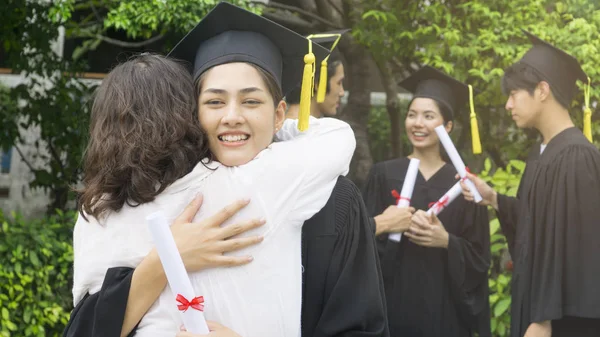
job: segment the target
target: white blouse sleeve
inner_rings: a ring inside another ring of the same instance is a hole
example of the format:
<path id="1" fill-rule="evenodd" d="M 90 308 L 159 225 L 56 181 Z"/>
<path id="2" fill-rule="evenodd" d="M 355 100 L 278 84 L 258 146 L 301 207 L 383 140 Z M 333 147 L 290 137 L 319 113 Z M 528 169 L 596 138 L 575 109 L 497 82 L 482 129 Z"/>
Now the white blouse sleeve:
<path id="1" fill-rule="evenodd" d="M 314 215 L 325 205 L 331 194 L 338 177 L 347 174 L 349 170 L 349 166 L 356 144 L 354 133 L 348 124 L 338 119 L 310 117 L 308 130 L 304 132 L 297 131 L 297 120 L 286 119 L 282 128 L 276 135 L 276 139 L 281 141 L 275 142 L 247 166 L 252 168 L 253 179 L 264 204 L 268 209 L 268 214 L 275 217 L 273 220 L 290 222 L 300 224 Z"/>

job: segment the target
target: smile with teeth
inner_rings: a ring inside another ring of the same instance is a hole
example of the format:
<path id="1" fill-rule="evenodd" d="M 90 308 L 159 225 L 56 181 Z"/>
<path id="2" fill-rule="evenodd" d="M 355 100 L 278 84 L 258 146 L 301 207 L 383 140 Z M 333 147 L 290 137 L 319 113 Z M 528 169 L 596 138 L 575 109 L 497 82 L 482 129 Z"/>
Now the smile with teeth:
<path id="1" fill-rule="evenodd" d="M 227 142 L 238 142 L 246 140 L 249 138 L 249 135 L 245 134 L 225 134 L 227 135 L 222 135 L 218 136 L 218 138 L 220 141 Z"/>
<path id="2" fill-rule="evenodd" d="M 413 135 L 417 137 L 423 137 L 427 136 L 427 133 L 419 132 L 413 132 Z"/>

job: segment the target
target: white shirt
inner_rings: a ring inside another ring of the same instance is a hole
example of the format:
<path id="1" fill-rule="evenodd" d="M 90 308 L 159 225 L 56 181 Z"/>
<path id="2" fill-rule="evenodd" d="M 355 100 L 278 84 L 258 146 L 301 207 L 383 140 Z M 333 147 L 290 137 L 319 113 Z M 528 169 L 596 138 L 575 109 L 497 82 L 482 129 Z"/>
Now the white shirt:
<path id="1" fill-rule="evenodd" d="M 199 163 L 192 172 L 171 185 L 152 202 L 135 207 L 125 206 L 121 211 L 110 214 L 100 222 L 88 215 L 89 223 L 79 216 L 74 233 L 74 304 L 78 303 L 88 291 L 92 294 L 100 290 L 107 269 L 113 267 L 136 267 L 154 246 L 144 218 L 159 209 L 166 213 L 168 220 L 174 220 L 189 202 L 201 191 L 205 197 L 196 221 L 214 214 L 228 204 L 242 197 L 250 197 L 251 203 L 224 225 L 264 216 L 266 224 L 260 228 L 247 232 L 244 236 L 261 234 L 265 237 L 262 243 L 233 253 L 237 255 L 252 255 L 255 259 L 248 265 L 230 268 L 215 268 L 189 274 L 197 295 L 205 298 L 205 317 L 229 327 L 244 337 L 271 337 L 300 336 L 301 296 L 301 225 L 324 206 L 330 196 L 338 176 L 347 174 L 355 146 L 354 134 L 348 124 L 336 119 L 311 117 L 309 129 L 301 134 L 297 129 L 297 120 L 287 120 L 276 136 L 282 142 L 274 142 L 247 164 L 236 167 L 227 167 L 215 162 L 208 165 L 212 170 Z M 173 294 L 168 286 L 139 324 L 136 337 L 174 337 L 182 323 Z"/>

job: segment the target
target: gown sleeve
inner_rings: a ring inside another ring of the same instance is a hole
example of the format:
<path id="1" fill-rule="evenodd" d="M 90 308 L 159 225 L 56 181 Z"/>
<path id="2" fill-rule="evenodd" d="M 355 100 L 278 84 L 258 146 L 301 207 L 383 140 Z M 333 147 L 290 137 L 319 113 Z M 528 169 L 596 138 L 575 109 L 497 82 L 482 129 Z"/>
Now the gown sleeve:
<path id="1" fill-rule="evenodd" d="M 461 232 L 456 234 L 449 234 L 449 242 L 447 252 L 449 278 L 455 302 L 461 316 L 479 331 L 480 336 L 490 336 L 489 323 L 488 272 L 491 262 L 489 224 L 487 208 L 471 203 L 463 202 L 462 221 Z"/>
<path id="2" fill-rule="evenodd" d="M 126 310 L 129 292 L 134 269 L 130 268 L 120 267 L 118 268 L 109 268 L 100 291 L 91 295 L 87 294 L 80 300 L 72 312 L 68 323 L 62 337 L 118 337 L 120 336 Z M 135 327 L 132 332 L 127 336 L 131 337 L 135 335 Z"/>
<path id="3" fill-rule="evenodd" d="M 374 217 L 384 212 L 389 205 L 384 198 L 386 186 L 385 178 L 381 164 L 374 164 L 370 171 L 362 194 L 366 207 L 367 213 L 370 218 L 370 222 L 374 232 L 376 231 L 376 224 Z M 376 237 L 376 245 L 380 259 L 384 253 L 388 235 L 386 232 Z"/>
<path id="4" fill-rule="evenodd" d="M 504 195 L 498 193 L 498 210 L 496 213 L 501 226 L 502 232 L 506 238 L 510 253 L 513 257 L 515 244 L 517 222 L 519 218 L 520 203 L 518 198 Z"/>
<path id="5" fill-rule="evenodd" d="M 347 184 L 342 192 L 336 195 L 336 230 L 338 234 L 327 274 L 322 313 L 312 336 L 317 337 L 346 337 L 389 336 L 384 289 L 381 271 L 373 233 L 366 210 L 358 189 L 352 184 Z"/>
<path id="6" fill-rule="evenodd" d="M 535 212 L 531 224 L 531 285 L 531 320 L 535 322 L 560 319 L 568 316 L 600 320 L 600 264 L 597 259 L 600 253 L 600 152 L 589 143 L 585 146 L 577 145 L 567 148 L 548 165 L 541 170 L 537 177 L 536 189 L 532 191 Z"/>

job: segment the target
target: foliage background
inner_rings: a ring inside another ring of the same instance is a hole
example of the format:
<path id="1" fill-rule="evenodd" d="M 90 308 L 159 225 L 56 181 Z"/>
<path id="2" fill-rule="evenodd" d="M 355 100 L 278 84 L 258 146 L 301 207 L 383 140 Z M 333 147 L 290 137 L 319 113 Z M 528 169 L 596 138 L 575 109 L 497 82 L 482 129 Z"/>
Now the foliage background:
<path id="1" fill-rule="evenodd" d="M 537 134 L 516 129 L 504 109 L 504 99 L 499 84 L 503 69 L 519 58 L 530 45 L 519 29 L 524 28 L 566 50 L 579 59 L 592 81 L 592 103 L 594 107 L 600 96 L 598 77 L 600 73 L 600 6 L 596 1 L 582 0 L 419 0 L 411 1 L 377 0 L 275 0 L 266 5 L 244 0 L 232 1 L 305 34 L 346 27 L 352 27 L 352 35 L 344 38 L 339 48 L 347 64 L 349 103 L 339 115 L 353 126 L 357 137 L 357 149 L 351 172 L 352 178 L 361 186 L 372 163 L 409 153 L 410 148 L 402 129 L 407 102 L 398 99 L 398 82 L 423 64 L 430 64 L 475 87 L 479 92 L 475 99 L 484 151 L 479 157 L 470 154 L 470 136 L 467 111 L 457 116 L 458 125 L 452 135 L 465 160 L 496 188 L 509 194 L 515 194 L 528 146 L 537 139 Z M 62 213 L 71 207 L 74 196 L 70 188 L 80 180 L 82 151 L 85 147 L 91 95 L 96 86 L 78 76 L 89 69 L 92 61 L 108 57 L 107 66 L 142 51 L 166 52 L 216 4 L 217 0 L 129 0 L 62 0 L 53 2 L 8 0 L 0 14 L 0 55 L 6 67 L 24 75 L 27 81 L 12 89 L 0 87 L 0 148 L 14 147 L 18 151 L 25 141 L 20 131 L 33 128 L 39 131 L 40 139 L 33 145 L 39 150 L 33 158 L 24 157 L 33 173 L 31 187 L 46 189 L 52 198 L 47 218 L 28 221 L 16 214 L 7 216 L 0 213 L 0 289 L 0 336 L 59 336 L 70 310 L 71 240 L 72 213 Z M 494 263 L 490 273 L 492 324 L 496 336 L 506 336 L 510 318 L 510 262 L 495 214 L 491 214 L 491 234 Z M 367 77 L 378 77 L 387 96 L 385 107 L 369 107 Z M 68 55 L 60 55 L 54 43 L 61 31 L 75 47 Z M 581 127 L 583 96 L 581 89 L 572 108 L 574 121 Z M 597 136 L 600 131 L 600 123 L 595 112 L 592 127 Z"/>

